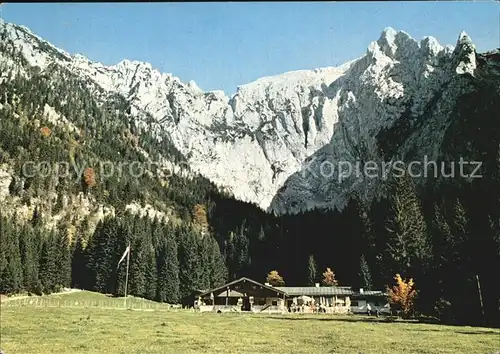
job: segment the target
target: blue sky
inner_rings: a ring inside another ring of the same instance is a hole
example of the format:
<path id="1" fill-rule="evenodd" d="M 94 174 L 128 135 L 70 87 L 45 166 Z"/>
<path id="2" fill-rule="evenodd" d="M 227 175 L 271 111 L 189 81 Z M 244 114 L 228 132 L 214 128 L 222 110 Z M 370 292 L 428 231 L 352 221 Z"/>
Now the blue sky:
<path id="1" fill-rule="evenodd" d="M 387 26 L 404 30 L 417 40 L 431 34 L 442 44 L 454 44 L 460 32 L 464 30 L 471 36 L 479 51 L 489 50 L 500 46 L 499 2 L 483 2 L 415 2 L 329 3 L 325 2 L 261 3 L 59 3 L 3 4 L 0 8 L 1 16 L 5 21 L 24 25 L 53 44 L 73 54 L 80 53 L 91 59 L 109 65 L 124 59 L 147 61 L 163 72 L 169 72 L 187 82 L 192 79 L 204 90 L 222 89 L 229 94 L 234 93 L 237 86 L 264 76 L 282 73 L 287 71 L 337 65 L 362 55 L 371 41 L 378 39 L 381 32 Z"/>

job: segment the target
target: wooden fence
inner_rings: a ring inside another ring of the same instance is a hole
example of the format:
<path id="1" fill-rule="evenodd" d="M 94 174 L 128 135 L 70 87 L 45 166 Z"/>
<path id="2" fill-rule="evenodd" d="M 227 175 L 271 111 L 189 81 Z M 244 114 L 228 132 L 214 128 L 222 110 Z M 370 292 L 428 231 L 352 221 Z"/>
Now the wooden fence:
<path id="1" fill-rule="evenodd" d="M 51 308 L 55 307 L 64 308 L 88 308 L 111 309 L 122 309 L 145 310 L 181 310 L 181 306 L 161 303 L 141 301 L 131 298 L 127 299 L 126 308 L 125 305 L 124 299 L 113 299 L 91 300 L 75 300 L 55 298 L 29 297 L 31 298 L 15 299 L 1 303 L 1 308 L 24 307 L 42 307 Z"/>

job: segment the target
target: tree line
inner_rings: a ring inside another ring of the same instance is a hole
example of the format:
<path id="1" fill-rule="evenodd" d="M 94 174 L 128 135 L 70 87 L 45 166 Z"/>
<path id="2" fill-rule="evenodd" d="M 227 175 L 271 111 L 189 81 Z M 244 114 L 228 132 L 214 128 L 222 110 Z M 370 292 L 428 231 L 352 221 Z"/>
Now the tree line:
<path id="1" fill-rule="evenodd" d="M 107 217 L 98 224 L 95 231 L 88 241 L 78 235 L 69 235 L 65 229 L 49 231 L 33 219 L 33 223 L 25 224 L 18 223 L 15 218 L 0 217 L 0 228 L 2 239 L 2 247 L 0 251 L 0 293 L 11 294 L 26 292 L 37 294 L 56 292 L 64 287 L 80 288 L 118 296 L 124 296 L 126 268 L 125 264 L 118 265 L 118 261 L 130 243 L 130 257 L 128 294 L 162 302 L 179 303 L 192 295 L 195 290 L 212 288 L 224 284 L 227 279 L 227 270 L 217 242 L 210 234 L 202 236 L 198 230 L 186 225 L 175 227 L 156 220 L 127 214 L 119 217 Z"/>

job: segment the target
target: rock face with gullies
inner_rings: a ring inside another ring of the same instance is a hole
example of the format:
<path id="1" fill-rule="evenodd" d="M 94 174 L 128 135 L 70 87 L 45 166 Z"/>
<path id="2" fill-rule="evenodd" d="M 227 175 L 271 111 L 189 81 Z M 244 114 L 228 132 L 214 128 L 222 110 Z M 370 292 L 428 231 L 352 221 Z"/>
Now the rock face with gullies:
<path id="1" fill-rule="evenodd" d="M 161 73 L 147 63 L 125 60 L 111 67 L 89 60 L 81 55 L 71 55 L 53 46 L 23 27 L 1 22 L 0 31 L 3 42 L 21 52 L 29 64 L 44 70 L 50 65 L 61 65 L 85 80 L 96 95 L 104 101 L 114 94 L 123 95 L 131 105 L 131 114 L 141 117 L 146 113 L 158 124 L 158 140 L 165 133 L 185 158 L 190 169 L 203 175 L 239 199 L 257 204 L 262 208 L 277 213 L 292 213 L 313 208 L 342 208 L 355 191 L 362 192 L 367 201 L 380 193 L 381 181 L 353 176 L 339 181 L 337 170 L 327 177 L 317 177 L 325 161 L 334 165 L 341 161 L 364 162 L 371 160 L 379 161 L 396 156 L 427 152 L 437 154 L 455 99 L 466 89 L 457 77 L 474 74 L 476 65 L 474 45 L 465 33 L 460 34 L 456 47 L 443 47 L 431 36 L 417 42 L 404 32 L 386 28 L 378 40 L 370 44 L 364 55 L 339 67 L 297 71 L 260 79 L 240 87 L 232 98 L 220 91 L 204 92 L 193 82 L 185 84 L 170 74 Z M 6 53 L 0 53 L 0 66 L 13 66 Z"/>

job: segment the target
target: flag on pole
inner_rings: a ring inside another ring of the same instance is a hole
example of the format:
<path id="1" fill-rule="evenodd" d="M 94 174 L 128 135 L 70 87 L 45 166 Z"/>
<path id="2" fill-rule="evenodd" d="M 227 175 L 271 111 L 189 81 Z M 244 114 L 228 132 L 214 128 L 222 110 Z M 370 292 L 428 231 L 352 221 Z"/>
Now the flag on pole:
<path id="1" fill-rule="evenodd" d="M 130 244 L 129 244 L 123 254 L 121 258 L 118 263 L 117 267 L 119 267 L 120 263 L 122 262 L 129 253 L 130 251 Z"/>

